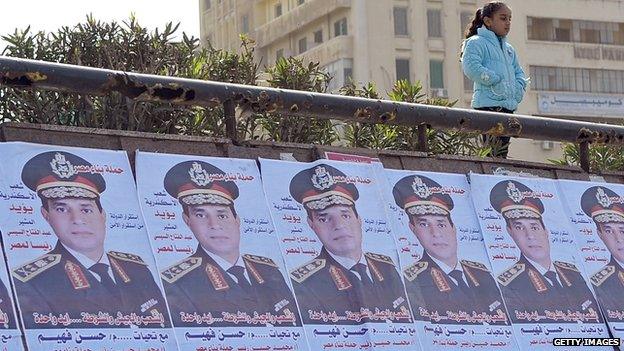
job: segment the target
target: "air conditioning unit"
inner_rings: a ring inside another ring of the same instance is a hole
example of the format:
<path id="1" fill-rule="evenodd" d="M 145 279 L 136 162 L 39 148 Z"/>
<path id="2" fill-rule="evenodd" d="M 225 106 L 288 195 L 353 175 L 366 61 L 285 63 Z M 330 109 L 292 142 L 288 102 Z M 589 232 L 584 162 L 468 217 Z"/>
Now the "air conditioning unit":
<path id="1" fill-rule="evenodd" d="M 441 88 L 431 88 L 431 96 L 435 98 L 448 98 L 448 93 L 447 89 Z"/>

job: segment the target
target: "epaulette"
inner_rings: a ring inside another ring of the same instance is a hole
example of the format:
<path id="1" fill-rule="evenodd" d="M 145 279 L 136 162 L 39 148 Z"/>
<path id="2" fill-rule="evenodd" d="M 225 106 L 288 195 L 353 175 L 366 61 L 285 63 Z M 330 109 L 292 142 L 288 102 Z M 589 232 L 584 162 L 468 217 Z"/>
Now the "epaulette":
<path id="1" fill-rule="evenodd" d="M 291 278 L 295 281 L 301 283 L 311 276 L 315 273 L 324 268 L 326 264 L 326 259 L 315 259 L 291 271 L 290 274 Z"/>
<path id="2" fill-rule="evenodd" d="M 385 255 L 368 252 L 366 252 L 365 255 L 368 258 L 381 262 L 389 264 L 394 265 L 394 263 L 391 257 Z"/>
<path id="3" fill-rule="evenodd" d="M 109 251 L 108 254 L 114 258 L 121 260 L 139 264 L 146 265 L 147 265 L 142 259 L 140 256 L 132 254 L 114 251 Z"/>
<path id="4" fill-rule="evenodd" d="M 525 264 L 523 263 L 516 263 L 516 264 L 507 269 L 506 271 L 500 274 L 497 278 L 498 281 L 501 285 L 506 286 L 522 273 L 525 271 Z"/>
<path id="5" fill-rule="evenodd" d="M 428 266 L 428 262 L 424 261 L 420 261 L 415 263 L 404 269 L 403 273 L 404 273 L 405 278 L 409 281 L 413 281 L 422 271 L 426 270 L 427 266 Z"/>
<path id="6" fill-rule="evenodd" d="M 554 265 L 555 265 L 561 268 L 571 270 L 578 272 L 580 272 L 579 271 L 575 265 L 566 262 L 558 261 L 554 261 Z"/>
<path id="7" fill-rule="evenodd" d="M 468 266 L 469 267 L 489 272 L 487 266 L 479 262 L 472 261 L 466 260 L 461 260 L 460 262 L 464 265 Z"/>
<path id="8" fill-rule="evenodd" d="M 616 271 L 615 266 L 611 265 L 608 265 L 593 275 L 590 279 L 595 286 L 599 286 L 603 283 Z"/>
<path id="9" fill-rule="evenodd" d="M 271 259 L 267 257 L 260 256 L 248 254 L 246 254 L 242 256 L 243 258 L 252 262 L 266 265 L 274 267 L 277 267 L 277 264 Z"/>
<path id="10" fill-rule="evenodd" d="M 182 277 L 201 265 L 202 261 L 202 257 L 189 257 L 171 266 L 165 270 L 161 272 L 162 279 L 169 283 L 173 283 Z"/>
<path id="11" fill-rule="evenodd" d="M 57 264 L 61 261 L 61 254 L 46 254 L 17 268 L 13 270 L 12 275 L 17 279 L 24 283 Z"/>

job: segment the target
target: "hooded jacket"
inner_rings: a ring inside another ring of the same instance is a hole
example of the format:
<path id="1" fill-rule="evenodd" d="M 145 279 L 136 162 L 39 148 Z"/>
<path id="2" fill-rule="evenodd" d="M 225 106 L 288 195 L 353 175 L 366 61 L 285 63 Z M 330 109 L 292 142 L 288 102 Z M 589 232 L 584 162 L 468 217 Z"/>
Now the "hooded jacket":
<path id="1" fill-rule="evenodd" d="M 465 40 L 463 45 L 462 66 L 464 74 L 474 81 L 474 92 L 471 104 L 473 108 L 490 107 L 502 107 L 514 112 L 522 99 L 529 81 L 520 65 L 514 48 L 507 42 L 506 37 L 499 37 L 493 32 L 483 26 L 477 29 L 477 34 Z"/>

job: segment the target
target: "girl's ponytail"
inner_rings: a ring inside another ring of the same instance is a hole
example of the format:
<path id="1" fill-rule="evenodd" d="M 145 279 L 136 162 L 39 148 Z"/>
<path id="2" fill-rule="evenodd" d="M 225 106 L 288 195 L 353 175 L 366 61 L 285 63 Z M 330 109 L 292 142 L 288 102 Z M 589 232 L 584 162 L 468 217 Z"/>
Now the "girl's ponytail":
<path id="1" fill-rule="evenodd" d="M 464 34 L 465 35 L 465 39 L 469 38 L 477 34 L 477 29 L 483 25 L 485 23 L 483 22 L 482 9 L 480 8 L 476 10 L 475 16 L 471 22 L 467 27 Z"/>

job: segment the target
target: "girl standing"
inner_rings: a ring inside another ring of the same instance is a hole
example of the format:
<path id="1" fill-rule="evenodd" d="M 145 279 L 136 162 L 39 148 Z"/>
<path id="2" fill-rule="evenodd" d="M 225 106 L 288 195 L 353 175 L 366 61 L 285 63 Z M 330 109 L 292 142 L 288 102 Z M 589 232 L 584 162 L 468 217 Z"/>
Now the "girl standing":
<path id="1" fill-rule="evenodd" d="M 464 74 L 474 82 L 474 91 L 471 104 L 473 109 L 506 113 L 513 113 L 524 96 L 528 81 L 520 65 L 514 48 L 507 42 L 506 37 L 510 31 L 512 14 L 511 10 L 505 3 L 498 1 L 493 1 L 478 9 L 471 23 L 466 30 L 461 57 L 462 66 Z M 506 158 L 510 137 L 489 137 L 483 134 L 484 142 L 492 144 L 500 144 L 500 149 L 489 156 Z"/>

